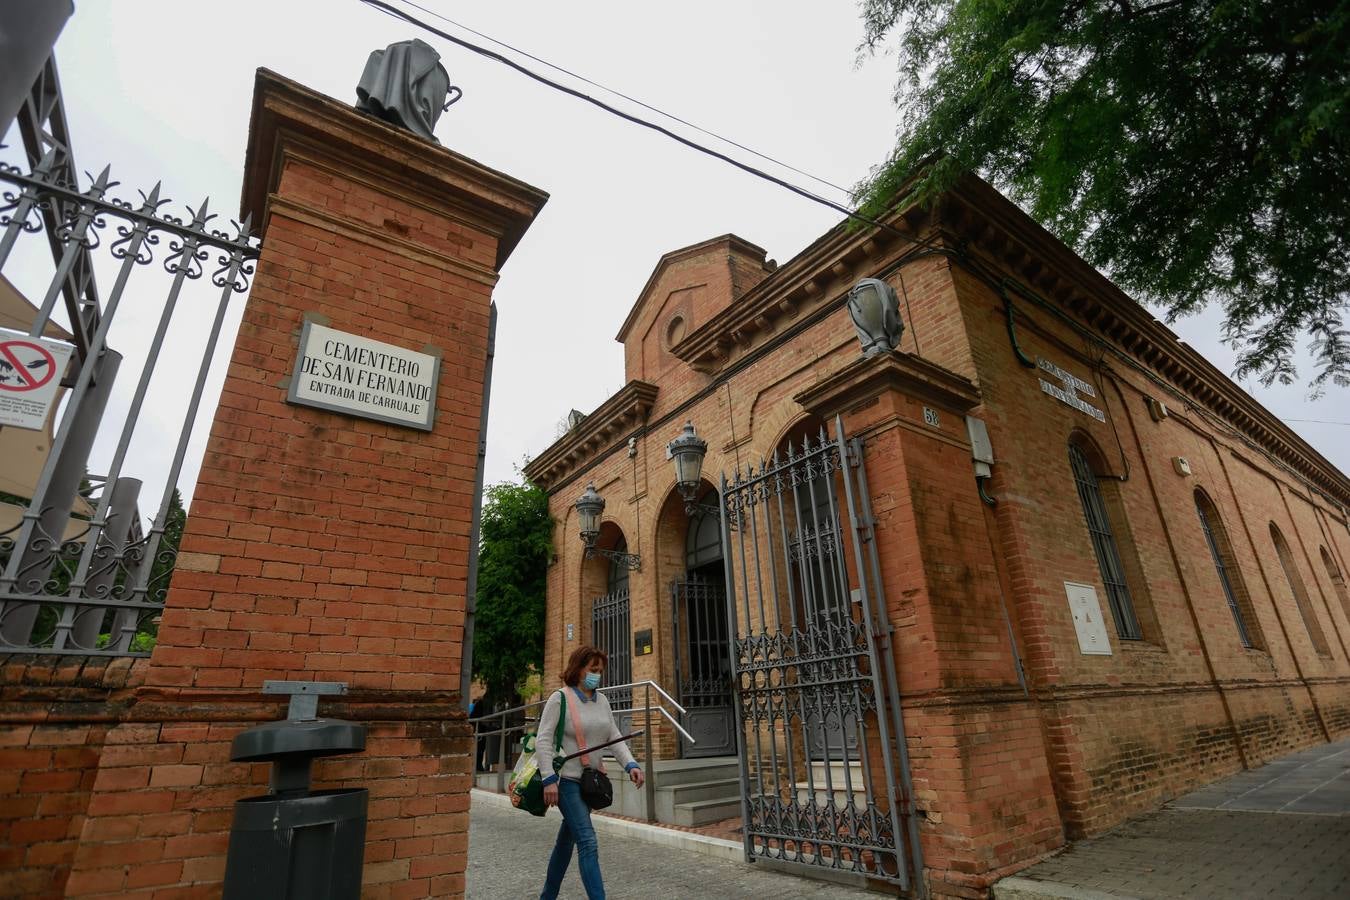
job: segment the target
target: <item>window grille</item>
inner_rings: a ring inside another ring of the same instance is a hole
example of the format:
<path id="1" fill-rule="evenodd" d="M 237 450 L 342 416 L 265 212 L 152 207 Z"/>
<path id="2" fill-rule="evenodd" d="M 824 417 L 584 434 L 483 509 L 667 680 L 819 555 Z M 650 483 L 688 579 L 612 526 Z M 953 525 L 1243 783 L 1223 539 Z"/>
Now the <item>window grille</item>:
<path id="1" fill-rule="evenodd" d="M 1203 496 L 1197 493 L 1195 499 L 1197 513 L 1227 602 L 1236 624 L 1240 639 L 1244 647 L 1251 648 L 1255 646 L 1241 610 L 1235 589 L 1230 579 L 1228 568 L 1224 560 L 1225 554 L 1221 551 L 1220 540 L 1226 546 L 1226 536 L 1222 531 L 1222 526 L 1216 517 L 1212 523 Z"/>
<path id="2" fill-rule="evenodd" d="M 1082 449 L 1071 443 L 1069 450 L 1071 466 L 1112 615 L 1119 638 L 1129 640 L 1141 640 L 1142 634 L 1134 610 L 1130 592 L 1098 481 Z"/>

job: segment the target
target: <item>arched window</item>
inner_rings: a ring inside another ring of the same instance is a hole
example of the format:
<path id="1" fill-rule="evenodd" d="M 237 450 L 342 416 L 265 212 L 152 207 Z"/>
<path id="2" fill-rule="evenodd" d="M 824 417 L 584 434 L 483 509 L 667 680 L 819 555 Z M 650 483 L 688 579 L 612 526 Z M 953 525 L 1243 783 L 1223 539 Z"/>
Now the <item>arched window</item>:
<path id="1" fill-rule="evenodd" d="M 1124 640 L 1141 640 L 1143 636 L 1135 611 L 1131 593 L 1106 504 L 1103 498 L 1097 475 L 1083 447 L 1075 442 L 1069 444 L 1069 460 L 1111 612 L 1118 636 Z"/>
<path id="2" fill-rule="evenodd" d="M 1194 496 L 1197 513 L 1226 600 L 1234 619 L 1243 647 L 1264 649 L 1263 639 L 1249 596 L 1232 552 L 1232 548 L 1225 529 L 1213 503 L 1203 491 L 1196 490 Z"/>
<path id="3" fill-rule="evenodd" d="M 1306 588 L 1288 546 L 1276 525 L 1272 522 L 1269 526 L 1270 535 L 1276 549 L 1286 579 L 1289 584 L 1306 629 L 1317 653 L 1322 656 L 1330 656 L 1330 650 L 1309 598 Z"/>
<path id="4" fill-rule="evenodd" d="M 714 511 L 720 506 L 720 499 L 716 489 L 708 488 L 698 500 L 700 508 L 693 516 L 686 534 L 686 570 L 692 572 L 710 565 L 719 565 L 723 558 L 723 551 L 719 516 Z M 717 580 L 721 573 L 715 568 L 706 573 L 713 580 Z"/>
<path id="5" fill-rule="evenodd" d="M 1338 596 L 1348 619 L 1350 619 L 1350 595 L 1347 591 L 1346 582 L 1339 568 L 1335 563 L 1325 546 L 1319 548 L 1321 557 L 1329 577 Z"/>

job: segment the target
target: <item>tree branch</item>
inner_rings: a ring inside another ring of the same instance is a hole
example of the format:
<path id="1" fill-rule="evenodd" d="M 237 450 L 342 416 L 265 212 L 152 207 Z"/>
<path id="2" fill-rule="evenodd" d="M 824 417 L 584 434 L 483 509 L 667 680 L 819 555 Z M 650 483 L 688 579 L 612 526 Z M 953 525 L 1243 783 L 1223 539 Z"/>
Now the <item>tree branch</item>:
<path id="1" fill-rule="evenodd" d="M 1151 14 L 1184 4 L 1188 0 L 1166 0 L 1137 10 L 1134 13 L 1140 16 Z"/>

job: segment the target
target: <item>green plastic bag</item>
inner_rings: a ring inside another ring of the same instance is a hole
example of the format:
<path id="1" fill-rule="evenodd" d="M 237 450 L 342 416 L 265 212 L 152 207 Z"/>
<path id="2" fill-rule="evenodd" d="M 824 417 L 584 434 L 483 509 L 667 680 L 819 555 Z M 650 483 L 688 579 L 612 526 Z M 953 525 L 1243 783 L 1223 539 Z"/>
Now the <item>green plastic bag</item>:
<path id="1" fill-rule="evenodd" d="M 522 752 L 514 768 L 508 792 L 512 805 L 538 817 L 543 817 L 548 809 L 543 796 L 543 780 L 534 751 L 537 743 L 537 734 L 532 732 L 526 734 L 522 742 Z M 567 711 L 565 693 L 560 691 L 560 712 L 555 737 L 555 748 L 554 767 L 555 773 L 561 767 L 560 752 L 562 747 L 563 729 Z"/>

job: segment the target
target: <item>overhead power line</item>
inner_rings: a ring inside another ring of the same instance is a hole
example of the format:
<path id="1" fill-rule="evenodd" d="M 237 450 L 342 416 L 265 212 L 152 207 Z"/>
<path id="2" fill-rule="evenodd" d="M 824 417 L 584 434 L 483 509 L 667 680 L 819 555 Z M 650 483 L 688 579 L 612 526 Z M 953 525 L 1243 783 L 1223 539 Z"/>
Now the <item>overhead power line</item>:
<path id="1" fill-rule="evenodd" d="M 852 195 L 851 190 L 770 156 L 615 89 L 486 34 L 411 0 L 399 0 L 402 4 L 419 10 L 458 28 L 584 83 L 605 91 L 673 121 L 704 134 L 847 195 Z"/>
<path id="2" fill-rule="evenodd" d="M 910 243 L 918 245 L 920 241 L 892 226 L 864 215 L 844 205 L 799 186 L 676 133 L 661 125 L 619 109 L 597 98 L 547 77 L 501 54 L 444 31 L 383 0 L 359 0 L 365 4 L 479 55 L 505 65 L 533 80 L 590 104 L 632 123 L 657 132 L 685 146 L 729 164 L 747 173 L 772 183 L 804 198 L 829 208 L 851 219 L 895 235 Z"/>

